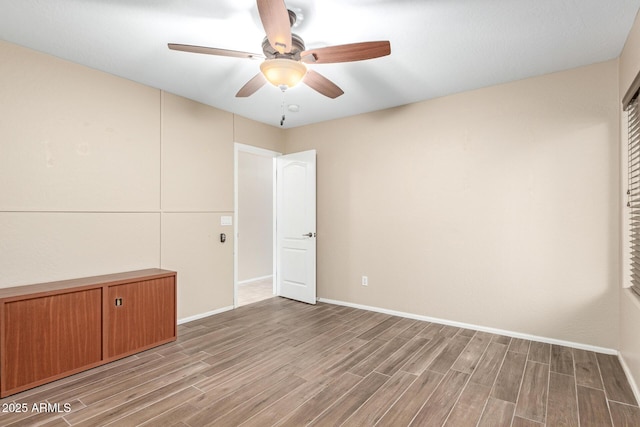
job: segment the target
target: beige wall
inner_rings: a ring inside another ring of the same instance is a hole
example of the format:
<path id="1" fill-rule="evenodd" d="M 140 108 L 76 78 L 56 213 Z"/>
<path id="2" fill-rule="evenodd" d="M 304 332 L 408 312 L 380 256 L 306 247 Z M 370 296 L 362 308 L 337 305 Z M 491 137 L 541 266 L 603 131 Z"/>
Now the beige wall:
<path id="1" fill-rule="evenodd" d="M 319 297 L 613 349 L 618 346 L 618 172 L 619 127 L 616 60 L 591 66 L 364 115 L 288 130 L 286 152 L 317 149 L 318 197 L 318 291 Z M 361 286 L 361 275 L 368 275 L 369 287 Z"/>
<path id="2" fill-rule="evenodd" d="M 161 199 L 162 211 L 161 240 L 162 244 L 161 265 L 165 268 L 178 271 L 179 282 L 178 297 L 180 302 L 179 317 L 192 316 L 233 305 L 233 227 L 220 225 L 221 216 L 233 216 L 233 118 L 231 114 L 164 92 L 162 98 L 161 169 Z M 226 233 L 229 237 L 226 243 L 220 243 L 219 233 Z"/>
<path id="3" fill-rule="evenodd" d="M 240 143 L 278 152 L 282 152 L 284 148 L 284 138 L 285 132 L 282 128 L 267 125 L 236 115 L 234 118 L 234 141 Z"/>
<path id="4" fill-rule="evenodd" d="M 637 386 L 640 382 L 640 338 L 638 334 L 638 325 L 640 325 L 640 301 L 634 293 L 628 290 L 622 290 L 620 301 L 620 343 L 619 348 L 621 357 L 625 364 L 631 377 L 632 382 Z M 635 77 L 640 71 L 640 16 L 639 14 L 629 35 L 619 61 L 619 88 L 620 100 L 625 95 Z M 626 189 L 626 147 L 622 147 L 621 153 L 622 161 L 622 184 L 620 189 L 623 194 Z M 626 131 L 627 127 L 626 114 L 620 112 L 623 118 L 622 127 L 623 141 L 626 142 Z M 628 235 L 628 225 L 623 222 L 622 232 L 623 238 Z M 627 259 L 627 252 L 626 247 L 623 251 L 623 256 Z"/>
<path id="5" fill-rule="evenodd" d="M 0 287 L 160 266 L 159 168 L 160 144 L 159 91 L 5 43 L 0 43 L 0 207 Z"/>
<path id="6" fill-rule="evenodd" d="M 241 282 L 273 275 L 273 158 L 238 150 L 238 281 Z"/>
<path id="7" fill-rule="evenodd" d="M 283 150 L 282 131 L 148 87 L 0 41 L 0 219 L 0 287 L 4 287 L 153 267 L 178 270 L 178 318 L 183 319 L 233 305 L 233 227 L 220 226 L 220 216 L 233 214 L 233 145 L 235 140 L 279 151 Z M 221 231 L 229 236 L 225 245 L 218 242 Z"/>

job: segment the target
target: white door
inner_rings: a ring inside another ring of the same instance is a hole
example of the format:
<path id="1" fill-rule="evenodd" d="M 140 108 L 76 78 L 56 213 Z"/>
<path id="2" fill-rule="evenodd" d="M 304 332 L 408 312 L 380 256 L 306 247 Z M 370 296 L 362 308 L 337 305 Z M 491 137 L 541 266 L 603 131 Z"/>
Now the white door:
<path id="1" fill-rule="evenodd" d="M 316 150 L 311 150 L 277 157 L 276 191 L 277 205 L 276 223 L 277 259 L 277 291 L 280 296 L 312 304 L 316 304 Z"/>

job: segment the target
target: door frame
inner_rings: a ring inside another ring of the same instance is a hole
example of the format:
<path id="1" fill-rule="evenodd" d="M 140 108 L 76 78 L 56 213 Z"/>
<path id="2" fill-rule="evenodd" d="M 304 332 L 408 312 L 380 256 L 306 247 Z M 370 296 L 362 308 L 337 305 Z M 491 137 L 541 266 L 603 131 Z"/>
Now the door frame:
<path id="1" fill-rule="evenodd" d="M 275 159 L 283 154 L 282 153 L 250 145 L 234 142 L 234 225 L 234 237 L 233 241 L 234 245 L 234 270 L 233 307 L 237 309 L 238 305 L 238 235 L 239 231 L 238 226 L 238 172 L 239 152 L 244 152 L 264 157 L 273 159 L 272 174 L 273 178 L 272 197 L 273 221 L 272 226 L 273 245 L 272 254 L 272 280 L 273 294 L 277 295 L 276 283 L 277 285 L 276 274 L 277 265 L 276 252 L 277 248 L 276 233 L 276 174 Z"/>

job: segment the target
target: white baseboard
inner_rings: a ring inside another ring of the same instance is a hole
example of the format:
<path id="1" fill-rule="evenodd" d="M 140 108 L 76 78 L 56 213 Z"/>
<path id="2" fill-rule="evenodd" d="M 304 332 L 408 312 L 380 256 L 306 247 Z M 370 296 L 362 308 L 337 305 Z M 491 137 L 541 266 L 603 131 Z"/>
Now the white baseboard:
<path id="1" fill-rule="evenodd" d="M 207 317 L 224 312 L 234 309 L 234 307 L 232 306 L 228 306 L 222 308 L 207 312 L 196 315 L 181 319 L 178 319 L 177 323 L 178 325 L 201 319 Z"/>
<path id="2" fill-rule="evenodd" d="M 640 392 L 632 374 L 621 353 L 619 353 L 618 358 L 621 364 L 626 376 L 629 383 L 635 396 L 637 402 L 640 402 Z"/>
<path id="3" fill-rule="evenodd" d="M 264 276 L 255 278 L 248 279 L 241 281 L 237 281 L 238 285 L 242 285 L 251 283 L 268 279 L 272 279 L 273 277 L 273 275 L 268 275 Z"/>
<path id="4" fill-rule="evenodd" d="M 364 305 L 323 298 L 318 298 L 318 301 L 331 304 L 345 306 L 407 318 L 463 328 L 523 339 L 564 346 L 579 349 L 614 355 L 620 355 L 617 350 L 567 341 L 544 337 L 510 331 L 494 328 L 470 324 L 431 317 Z M 631 376 L 627 375 L 628 379 Z"/>

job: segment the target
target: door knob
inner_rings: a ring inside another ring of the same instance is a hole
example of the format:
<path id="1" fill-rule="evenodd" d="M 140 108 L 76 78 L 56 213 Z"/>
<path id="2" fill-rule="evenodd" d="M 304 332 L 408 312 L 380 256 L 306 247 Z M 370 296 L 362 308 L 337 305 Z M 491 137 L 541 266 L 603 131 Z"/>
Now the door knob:
<path id="1" fill-rule="evenodd" d="M 302 235 L 303 237 L 307 237 L 312 238 L 310 237 L 315 237 L 315 233 L 310 232 Z"/>

